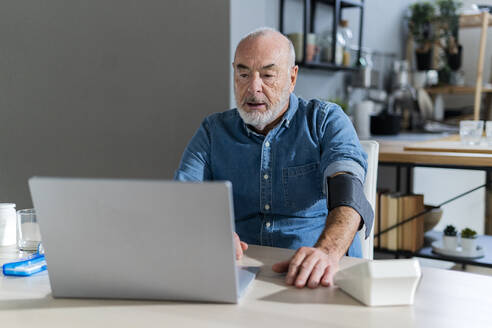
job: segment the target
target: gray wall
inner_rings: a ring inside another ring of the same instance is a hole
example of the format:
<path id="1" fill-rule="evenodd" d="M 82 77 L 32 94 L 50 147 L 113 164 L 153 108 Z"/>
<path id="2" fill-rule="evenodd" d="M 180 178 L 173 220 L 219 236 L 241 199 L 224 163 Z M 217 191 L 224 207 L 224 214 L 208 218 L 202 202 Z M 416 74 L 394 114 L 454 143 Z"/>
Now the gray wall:
<path id="1" fill-rule="evenodd" d="M 31 206 L 26 180 L 33 175 L 110 177 L 170 178 L 178 164 L 183 149 L 203 118 L 209 113 L 226 110 L 229 100 L 229 0 L 190 0 L 172 1 L 150 0 L 102 0 L 80 1 L 53 0 L 45 1 L 31 0 L 17 1 L 0 1 L 0 201 L 16 202 L 19 208 Z"/>

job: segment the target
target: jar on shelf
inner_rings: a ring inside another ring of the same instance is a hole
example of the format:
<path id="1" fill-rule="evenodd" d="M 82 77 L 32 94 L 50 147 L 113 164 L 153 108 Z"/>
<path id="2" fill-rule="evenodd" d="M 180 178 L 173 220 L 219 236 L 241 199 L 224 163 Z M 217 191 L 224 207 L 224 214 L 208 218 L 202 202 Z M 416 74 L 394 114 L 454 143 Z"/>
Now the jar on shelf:
<path id="1" fill-rule="evenodd" d="M 320 36 L 319 40 L 319 44 L 321 49 L 321 61 L 332 63 L 332 48 L 333 44 L 332 39 L 332 31 L 327 31 L 323 32 Z M 343 56 L 345 44 L 345 40 L 342 34 L 339 30 L 337 34 L 335 54 L 335 65 L 342 65 L 343 61 Z"/>
<path id="2" fill-rule="evenodd" d="M 325 31 L 319 36 L 320 56 L 320 60 L 323 62 L 331 62 L 332 52 L 332 33 L 329 31 Z"/>
<path id="3" fill-rule="evenodd" d="M 296 60 L 300 62 L 303 61 L 304 53 L 303 43 L 304 41 L 304 34 L 300 33 L 292 33 L 286 35 L 291 41 L 294 47 L 295 52 L 296 56 Z M 315 61 L 317 56 L 318 51 L 317 40 L 316 34 L 312 33 L 308 33 L 306 41 L 306 61 L 309 62 Z"/>

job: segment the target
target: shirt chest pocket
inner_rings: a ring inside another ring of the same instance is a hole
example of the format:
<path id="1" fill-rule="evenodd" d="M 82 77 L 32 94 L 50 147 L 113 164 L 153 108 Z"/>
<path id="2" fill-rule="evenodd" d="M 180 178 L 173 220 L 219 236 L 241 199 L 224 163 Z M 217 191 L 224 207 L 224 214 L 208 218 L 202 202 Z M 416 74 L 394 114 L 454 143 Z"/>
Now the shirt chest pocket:
<path id="1" fill-rule="evenodd" d="M 315 162 L 299 166 L 283 168 L 282 172 L 285 206 L 296 211 L 300 211 L 308 209 L 315 205 L 320 206 L 320 200 L 323 199 L 322 182 L 322 175 L 319 162 Z"/>

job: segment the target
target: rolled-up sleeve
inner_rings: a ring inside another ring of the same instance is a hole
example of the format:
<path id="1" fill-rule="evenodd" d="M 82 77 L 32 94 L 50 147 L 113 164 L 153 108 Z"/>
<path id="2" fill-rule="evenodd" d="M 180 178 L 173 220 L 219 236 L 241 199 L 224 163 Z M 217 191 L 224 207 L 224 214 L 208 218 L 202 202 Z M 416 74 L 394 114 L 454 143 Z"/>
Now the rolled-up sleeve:
<path id="1" fill-rule="evenodd" d="M 210 151 L 211 147 L 209 121 L 205 119 L 185 149 L 178 170 L 175 172 L 174 179 L 178 181 L 200 181 L 211 180 L 212 176 L 210 166 Z"/>
<path id="2" fill-rule="evenodd" d="M 358 178 L 364 184 L 367 167 L 367 156 L 362 148 L 352 123 L 339 106 L 334 104 L 328 104 L 320 111 L 323 117 L 319 121 L 319 130 L 321 142 L 321 168 L 324 174 L 324 178 L 332 175 L 337 172 L 343 171 L 351 174 Z"/>
<path id="3" fill-rule="evenodd" d="M 352 123 L 347 116 L 338 105 L 334 104 L 328 103 L 321 110 L 322 117 L 319 121 L 319 129 L 321 156 L 321 169 L 323 173 L 323 190 L 326 195 L 327 189 L 326 185 L 327 178 L 338 172 L 346 172 L 354 176 L 364 185 L 367 168 L 367 155 L 362 148 Z M 372 227 L 375 214 L 371 213 L 360 213 L 363 223 L 367 227 Z"/>

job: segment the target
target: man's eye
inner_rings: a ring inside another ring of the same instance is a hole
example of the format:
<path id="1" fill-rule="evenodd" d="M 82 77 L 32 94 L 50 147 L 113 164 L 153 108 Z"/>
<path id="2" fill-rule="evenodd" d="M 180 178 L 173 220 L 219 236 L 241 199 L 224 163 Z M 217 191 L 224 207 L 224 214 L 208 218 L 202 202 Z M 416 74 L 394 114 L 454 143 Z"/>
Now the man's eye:
<path id="1" fill-rule="evenodd" d="M 242 73 L 244 74 L 240 74 L 238 75 L 242 78 L 247 78 L 248 76 L 248 74 Z"/>
<path id="2" fill-rule="evenodd" d="M 264 74 L 263 76 L 266 78 L 272 78 L 275 76 L 271 74 Z"/>

